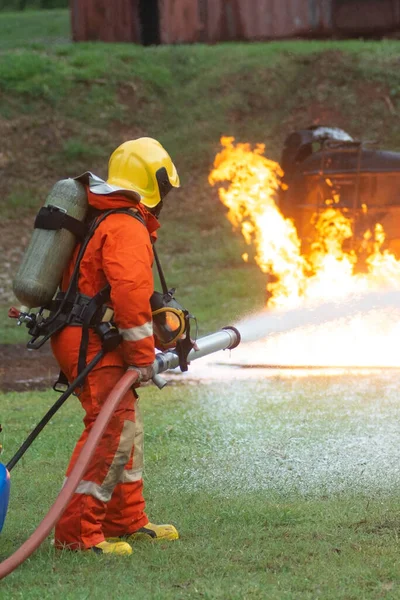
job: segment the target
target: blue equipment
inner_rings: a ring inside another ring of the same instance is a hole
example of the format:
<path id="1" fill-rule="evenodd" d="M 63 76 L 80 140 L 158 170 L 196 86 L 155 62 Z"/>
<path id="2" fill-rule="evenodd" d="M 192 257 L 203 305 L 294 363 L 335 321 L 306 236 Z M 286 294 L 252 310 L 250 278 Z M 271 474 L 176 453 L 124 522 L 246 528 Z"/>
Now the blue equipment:
<path id="1" fill-rule="evenodd" d="M 9 499 L 10 487 L 10 475 L 7 469 L 4 465 L 0 463 L 0 532 L 2 530 L 7 511 Z"/>

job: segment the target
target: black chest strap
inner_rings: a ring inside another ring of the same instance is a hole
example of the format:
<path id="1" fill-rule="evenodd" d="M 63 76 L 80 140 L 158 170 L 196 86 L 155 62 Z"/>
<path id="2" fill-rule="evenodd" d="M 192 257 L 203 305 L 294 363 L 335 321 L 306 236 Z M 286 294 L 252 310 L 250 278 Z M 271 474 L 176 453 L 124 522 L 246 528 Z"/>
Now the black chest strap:
<path id="1" fill-rule="evenodd" d="M 79 317 L 81 321 L 82 330 L 82 334 L 79 352 L 78 365 L 78 376 L 86 366 L 87 360 L 87 354 L 89 338 L 89 331 L 91 326 L 99 324 L 101 317 L 98 312 L 104 304 L 110 300 L 110 285 L 107 284 L 104 288 L 93 297 L 90 300 L 84 308 L 84 310 Z M 94 322 L 96 314 L 99 318 L 97 323 Z M 75 320 L 70 323 L 72 324 L 80 324 Z"/>

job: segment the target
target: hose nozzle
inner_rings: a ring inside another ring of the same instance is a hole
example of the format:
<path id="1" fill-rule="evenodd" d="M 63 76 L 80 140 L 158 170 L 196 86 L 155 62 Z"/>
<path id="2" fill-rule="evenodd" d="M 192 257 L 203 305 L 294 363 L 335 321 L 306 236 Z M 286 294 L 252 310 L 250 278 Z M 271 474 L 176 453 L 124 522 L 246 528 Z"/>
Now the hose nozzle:
<path id="1" fill-rule="evenodd" d="M 240 344 L 241 340 L 241 335 L 238 329 L 233 326 L 227 326 L 222 328 L 222 330 L 227 331 L 232 333 L 232 344 L 227 348 L 226 349 L 232 350 L 238 346 Z"/>

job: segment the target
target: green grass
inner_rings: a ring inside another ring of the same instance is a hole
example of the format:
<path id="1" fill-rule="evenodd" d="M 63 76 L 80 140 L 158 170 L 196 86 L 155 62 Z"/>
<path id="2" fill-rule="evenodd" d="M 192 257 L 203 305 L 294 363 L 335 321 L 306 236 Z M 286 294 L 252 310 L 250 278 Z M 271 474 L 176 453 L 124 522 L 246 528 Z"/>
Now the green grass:
<path id="1" fill-rule="evenodd" d="M 27 343 L 28 339 L 27 333 L 26 329 L 22 327 L 17 327 L 15 319 L 8 319 L 8 311 L 11 305 L 11 302 L 9 306 L 5 305 L 0 308 L 0 322 L 2 323 L 1 334 L 1 343 L 11 344 L 22 343 Z M 18 306 L 17 302 L 14 303 Z"/>
<path id="2" fill-rule="evenodd" d="M 20 12 L 0 13 L 0 51 L 9 50 L 13 48 L 30 47 L 44 48 L 55 44 L 64 43 L 70 40 L 71 35 L 70 31 L 69 12 L 64 9 L 58 9 L 56 10 L 28 11 Z"/>
<path id="3" fill-rule="evenodd" d="M 61 159 L 67 161 L 72 161 L 81 160 L 84 156 L 87 160 L 88 157 L 93 158 L 100 157 L 107 158 L 107 156 L 103 149 L 98 147 L 94 147 L 88 144 L 83 140 L 79 138 L 71 138 L 63 143 L 61 154 Z"/>
<path id="4" fill-rule="evenodd" d="M 398 405 L 392 376 L 299 379 L 279 376 L 259 381 L 224 381 L 178 385 L 160 393 L 148 387 L 141 395 L 146 419 L 146 492 L 149 514 L 155 521 L 171 520 L 180 528 L 182 539 L 174 544 L 136 546 L 133 558 L 121 561 L 80 554 L 55 554 L 47 541 L 30 560 L 1 584 L 0 597 L 10 598 L 129 598 L 296 599 L 351 600 L 399 597 L 398 535 L 400 526 L 398 495 Z M 400 150 L 399 116 L 388 110 L 386 98 L 400 111 L 399 42 L 291 42 L 147 48 L 124 44 L 70 44 L 68 11 L 0 15 L 0 131 L 3 141 L 2 193 L 0 200 L 2 258 L 1 289 L 17 267 L 8 252 L 19 247 L 38 204 L 57 179 L 90 169 L 105 177 L 108 154 L 123 140 L 147 134 L 159 138 L 171 152 L 184 186 L 167 200 L 158 247 L 169 285 L 177 287 L 177 297 L 198 317 L 200 335 L 238 320 L 244 314 L 264 306 L 265 277 L 254 264 L 243 264 L 241 254 L 248 249 L 226 220 L 225 211 L 207 180 L 222 134 L 234 135 L 241 141 L 266 142 L 268 156 L 278 159 L 287 133 L 313 122 L 344 127 L 353 135 L 380 141 L 382 147 Z M 70 400 L 12 473 L 12 499 L 7 523 L 1 535 L 1 558 L 8 555 L 26 539 L 57 495 L 69 455 L 81 429 L 82 415 L 76 400 Z M 52 393 L 5 394 L 0 397 L 5 463 L 56 397 Z M 0 335 L 2 342 L 26 341 L 26 330 L 6 321 L 6 300 L 1 300 Z"/>
<path id="5" fill-rule="evenodd" d="M 24 212 L 27 210 L 36 210 L 41 204 L 41 199 L 33 193 L 31 189 L 22 186 L 19 188 L 17 187 L 13 188 L 13 192 L 8 195 L 6 206 L 4 206 L 2 213 L 6 218 L 15 218 L 20 211 Z"/>
<path id="6" fill-rule="evenodd" d="M 364 378 L 356 375 L 308 378 L 284 377 L 216 383 L 197 382 L 197 386 L 177 385 L 160 392 L 148 387 L 140 395 L 145 417 L 146 468 L 145 483 L 149 517 L 156 521 L 171 521 L 180 529 L 181 541 L 157 545 L 135 544 L 133 557 L 124 560 L 78 554 L 55 553 L 47 540 L 32 558 L 1 584 L 4 597 L 53 598 L 58 594 L 69 600 L 118 597 L 239 599 L 244 598 L 351 600 L 398 597 L 400 589 L 398 539 L 400 520 L 398 496 L 398 461 L 399 409 L 391 375 L 378 374 Z M 43 517 L 58 491 L 69 455 L 81 429 L 81 412 L 75 399 L 62 408 L 12 473 L 12 498 L 6 524 L 1 535 L 1 558 L 7 556 L 20 545 Z M 1 396 L 4 455 L 5 463 L 55 397 L 52 393 L 8 394 Z"/>

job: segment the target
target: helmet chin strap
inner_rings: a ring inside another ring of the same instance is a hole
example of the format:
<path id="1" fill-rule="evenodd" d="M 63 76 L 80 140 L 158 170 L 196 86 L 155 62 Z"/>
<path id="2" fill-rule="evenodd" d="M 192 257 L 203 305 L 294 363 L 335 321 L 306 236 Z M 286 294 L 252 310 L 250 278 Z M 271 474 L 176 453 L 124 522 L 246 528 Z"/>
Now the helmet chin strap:
<path id="1" fill-rule="evenodd" d="M 147 208 L 148 211 L 157 218 L 158 218 L 160 214 L 163 207 L 163 201 L 161 200 L 155 207 L 151 208 Z"/>

